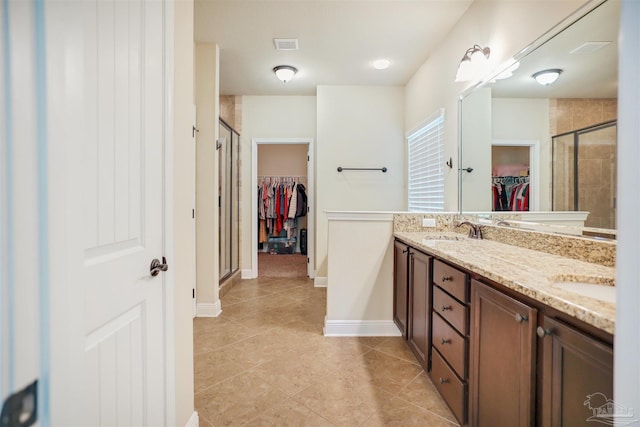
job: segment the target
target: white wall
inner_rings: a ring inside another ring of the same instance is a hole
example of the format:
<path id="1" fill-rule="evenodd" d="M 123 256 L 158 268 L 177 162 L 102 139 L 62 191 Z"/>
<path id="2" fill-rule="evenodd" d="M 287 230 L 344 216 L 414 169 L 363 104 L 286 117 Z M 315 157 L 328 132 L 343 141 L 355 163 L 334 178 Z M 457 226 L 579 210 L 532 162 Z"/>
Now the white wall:
<path id="1" fill-rule="evenodd" d="M 325 322 L 325 335 L 348 335 L 367 336 L 396 335 L 400 334 L 393 321 L 393 213 L 355 213 L 333 212 L 328 214 L 328 259 L 327 310 Z"/>
<path id="2" fill-rule="evenodd" d="M 176 425 L 186 425 L 194 410 L 194 387 L 192 302 L 191 291 L 195 284 L 195 244 L 194 221 L 190 210 L 194 208 L 195 188 L 194 164 L 195 156 L 195 146 L 192 137 L 194 94 L 194 81 L 193 0 L 174 2 L 174 89 L 173 93 L 174 107 L 173 167 L 174 179 L 173 187 L 174 205 L 173 209 L 174 225 L 174 260 L 171 261 L 174 274 L 175 352 L 175 403 Z"/>
<path id="3" fill-rule="evenodd" d="M 621 11 L 621 52 L 619 66 L 619 98 L 618 157 L 619 208 L 617 212 L 618 235 L 617 258 L 617 302 L 614 365 L 614 399 L 617 405 L 633 410 L 636 422 L 632 424 L 637 426 L 640 413 L 640 366 L 637 362 L 640 358 L 640 312 L 637 308 L 640 304 L 640 290 L 638 286 L 638 278 L 640 274 L 640 226 L 637 213 L 640 208 L 640 176 L 637 171 L 640 160 L 640 147 L 637 142 L 640 138 L 640 127 L 638 119 L 640 115 L 640 83 L 637 77 L 640 73 L 640 3 L 635 0 L 623 0 Z"/>
<path id="4" fill-rule="evenodd" d="M 439 108 L 445 107 L 445 157 L 454 159 L 454 170 L 447 169 L 445 180 L 445 210 L 453 211 L 457 210 L 457 178 L 458 110 L 458 95 L 470 84 L 454 82 L 457 67 L 465 51 L 475 44 L 491 47 L 491 63 L 499 65 L 585 3 L 583 0 L 542 1 L 538 0 L 524 0 L 520 1 L 475 1 L 442 43 L 410 80 L 405 88 L 405 129 L 412 129 Z"/>
<path id="5" fill-rule="evenodd" d="M 197 43 L 196 48 L 196 84 L 197 126 L 199 130 L 197 137 L 196 185 L 197 269 L 197 286 L 196 290 L 199 314 L 215 315 L 219 310 L 219 280 L 218 191 L 218 152 L 215 147 L 219 132 L 219 87 L 218 83 L 219 69 L 219 47 L 214 44 Z M 204 308 L 200 314 L 200 307 Z"/>
<path id="6" fill-rule="evenodd" d="M 551 180 L 551 150 L 549 104 L 549 99 L 525 99 L 493 98 L 492 103 L 492 139 L 521 140 L 536 140 L 540 142 L 540 148 L 539 171 L 534 172 L 539 174 L 540 184 L 538 189 L 540 198 L 540 211 L 546 211 L 551 210 L 551 194 L 550 190 Z"/>
<path id="7" fill-rule="evenodd" d="M 325 86 L 319 86 L 317 90 L 317 113 L 316 176 L 317 199 L 316 208 L 316 266 L 317 276 L 327 277 L 327 238 L 328 226 L 325 210 L 371 211 L 398 211 L 406 209 L 405 186 L 406 176 L 404 130 L 403 87 Z M 389 172 L 371 171 L 351 171 L 337 172 L 337 166 L 350 167 L 387 167 Z"/>
<path id="8" fill-rule="evenodd" d="M 251 183 L 251 142 L 253 138 L 316 138 L 316 96 L 244 96 L 242 100 L 242 116 L 243 130 L 241 135 L 240 160 L 241 184 L 240 205 L 241 227 L 240 245 L 241 249 L 240 260 L 241 270 L 251 270 L 251 250 L 252 246 L 251 237 L 251 224 L 255 221 L 251 217 L 251 203 L 254 203 L 251 194 L 251 188 L 255 183 Z M 309 194 L 308 196 L 311 201 L 314 195 Z"/>

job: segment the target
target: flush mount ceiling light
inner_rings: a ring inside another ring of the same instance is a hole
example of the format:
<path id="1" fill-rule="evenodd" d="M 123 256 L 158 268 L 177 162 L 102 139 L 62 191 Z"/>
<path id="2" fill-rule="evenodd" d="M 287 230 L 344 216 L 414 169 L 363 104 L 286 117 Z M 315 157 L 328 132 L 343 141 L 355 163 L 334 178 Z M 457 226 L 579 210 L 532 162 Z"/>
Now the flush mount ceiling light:
<path id="1" fill-rule="evenodd" d="M 463 82 L 481 78 L 488 70 L 490 51 L 489 47 L 482 48 L 480 45 L 475 45 L 468 49 L 461 60 L 456 75 L 455 82 Z"/>
<path id="2" fill-rule="evenodd" d="M 298 70 L 295 67 L 287 65 L 281 65 L 273 68 L 273 70 L 279 80 L 280 80 L 284 83 L 286 83 L 294 77 Z"/>
<path id="3" fill-rule="evenodd" d="M 532 76 L 538 83 L 544 86 L 550 85 L 556 81 L 563 70 L 559 69 L 547 69 L 549 70 L 544 70 L 534 73 Z"/>
<path id="4" fill-rule="evenodd" d="M 383 70 L 389 68 L 389 67 L 391 63 L 388 59 L 379 59 L 372 62 L 373 69 L 374 68 L 378 70 Z"/>

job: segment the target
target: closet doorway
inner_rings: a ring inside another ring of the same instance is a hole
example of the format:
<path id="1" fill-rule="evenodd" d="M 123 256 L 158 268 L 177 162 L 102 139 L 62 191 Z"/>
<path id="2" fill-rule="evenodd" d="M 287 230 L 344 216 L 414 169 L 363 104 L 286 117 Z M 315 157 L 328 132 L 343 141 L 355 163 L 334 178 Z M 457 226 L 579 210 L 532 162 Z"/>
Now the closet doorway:
<path id="1" fill-rule="evenodd" d="M 492 206 L 492 211 L 538 211 L 540 207 L 539 181 L 540 171 L 539 167 L 540 145 L 538 140 L 493 140 L 491 154 L 492 191 L 493 195 Z"/>
<path id="2" fill-rule="evenodd" d="M 283 277 L 291 275 L 315 277 L 314 258 L 314 215 L 313 206 L 314 198 L 313 139 L 307 138 L 266 139 L 253 138 L 252 146 L 252 277 L 264 276 Z M 298 213 L 293 219 L 291 209 L 288 218 L 285 212 L 285 197 L 278 198 L 277 211 L 274 215 L 276 205 L 272 204 L 272 212 L 268 215 L 261 202 L 259 210 L 259 196 L 268 195 L 271 190 L 272 203 L 276 200 L 275 193 L 283 193 L 290 190 L 291 198 L 286 201 L 286 207 L 290 207 L 289 200 L 301 201 L 302 191 L 306 197 L 306 215 L 299 206 Z"/>

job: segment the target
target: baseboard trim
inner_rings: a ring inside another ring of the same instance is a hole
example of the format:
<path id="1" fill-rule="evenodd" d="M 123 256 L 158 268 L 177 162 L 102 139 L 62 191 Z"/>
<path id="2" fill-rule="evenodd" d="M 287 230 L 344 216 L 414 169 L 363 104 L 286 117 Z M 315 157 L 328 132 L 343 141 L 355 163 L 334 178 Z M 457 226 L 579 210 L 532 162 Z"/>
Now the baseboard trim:
<path id="1" fill-rule="evenodd" d="M 380 321 L 374 320 L 368 321 L 346 320 L 325 320 L 324 333 L 325 336 L 401 336 L 401 332 L 393 321 Z"/>
<path id="2" fill-rule="evenodd" d="M 199 427 L 199 417 L 197 412 L 195 411 L 194 411 L 187 422 L 188 423 L 184 426 L 187 427 Z"/>
<path id="3" fill-rule="evenodd" d="M 244 279 L 252 279 L 256 277 L 253 274 L 253 270 L 251 269 L 242 269 L 241 272 L 241 278 Z"/>
<path id="4" fill-rule="evenodd" d="M 196 317 L 217 317 L 221 314 L 222 310 L 221 305 L 221 301 L 219 300 L 215 303 L 196 303 Z"/>
<path id="5" fill-rule="evenodd" d="M 318 277 L 318 276 L 314 278 L 314 287 L 327 287 L 328 279 L 327 277 Z"/>

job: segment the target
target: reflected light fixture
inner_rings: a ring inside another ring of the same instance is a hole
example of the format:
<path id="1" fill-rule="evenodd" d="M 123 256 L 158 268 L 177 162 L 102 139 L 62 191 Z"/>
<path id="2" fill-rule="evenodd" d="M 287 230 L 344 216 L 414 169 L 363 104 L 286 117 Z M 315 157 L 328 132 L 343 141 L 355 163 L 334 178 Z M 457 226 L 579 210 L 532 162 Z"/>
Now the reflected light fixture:
<path id="1" fill-rule="evenodd" d="M 490 48 L 488 47 L 483 48 L 477 44 L 467 50 L 460 62 L 456 75 L 455 82 L 463 82 L 481 78 L 488 70 L 490 52 Z"/>
<path id="2" fill-rule="evenodd" d="M 550 85 L 556 81 L 563 70 L 559 69 L 548 69 L 544 70 L 534 73 L 532 76 L 538 83 L 544 86 Z"/>
<path id="3" fill-rule="evenodd" d="M 273 68 L 273 70 L 276 75 L 276 77 L 284 83 L 286 83 L 294 77 L 298 70 L 295 67 L 287 65 L 280 65 Z"/>

